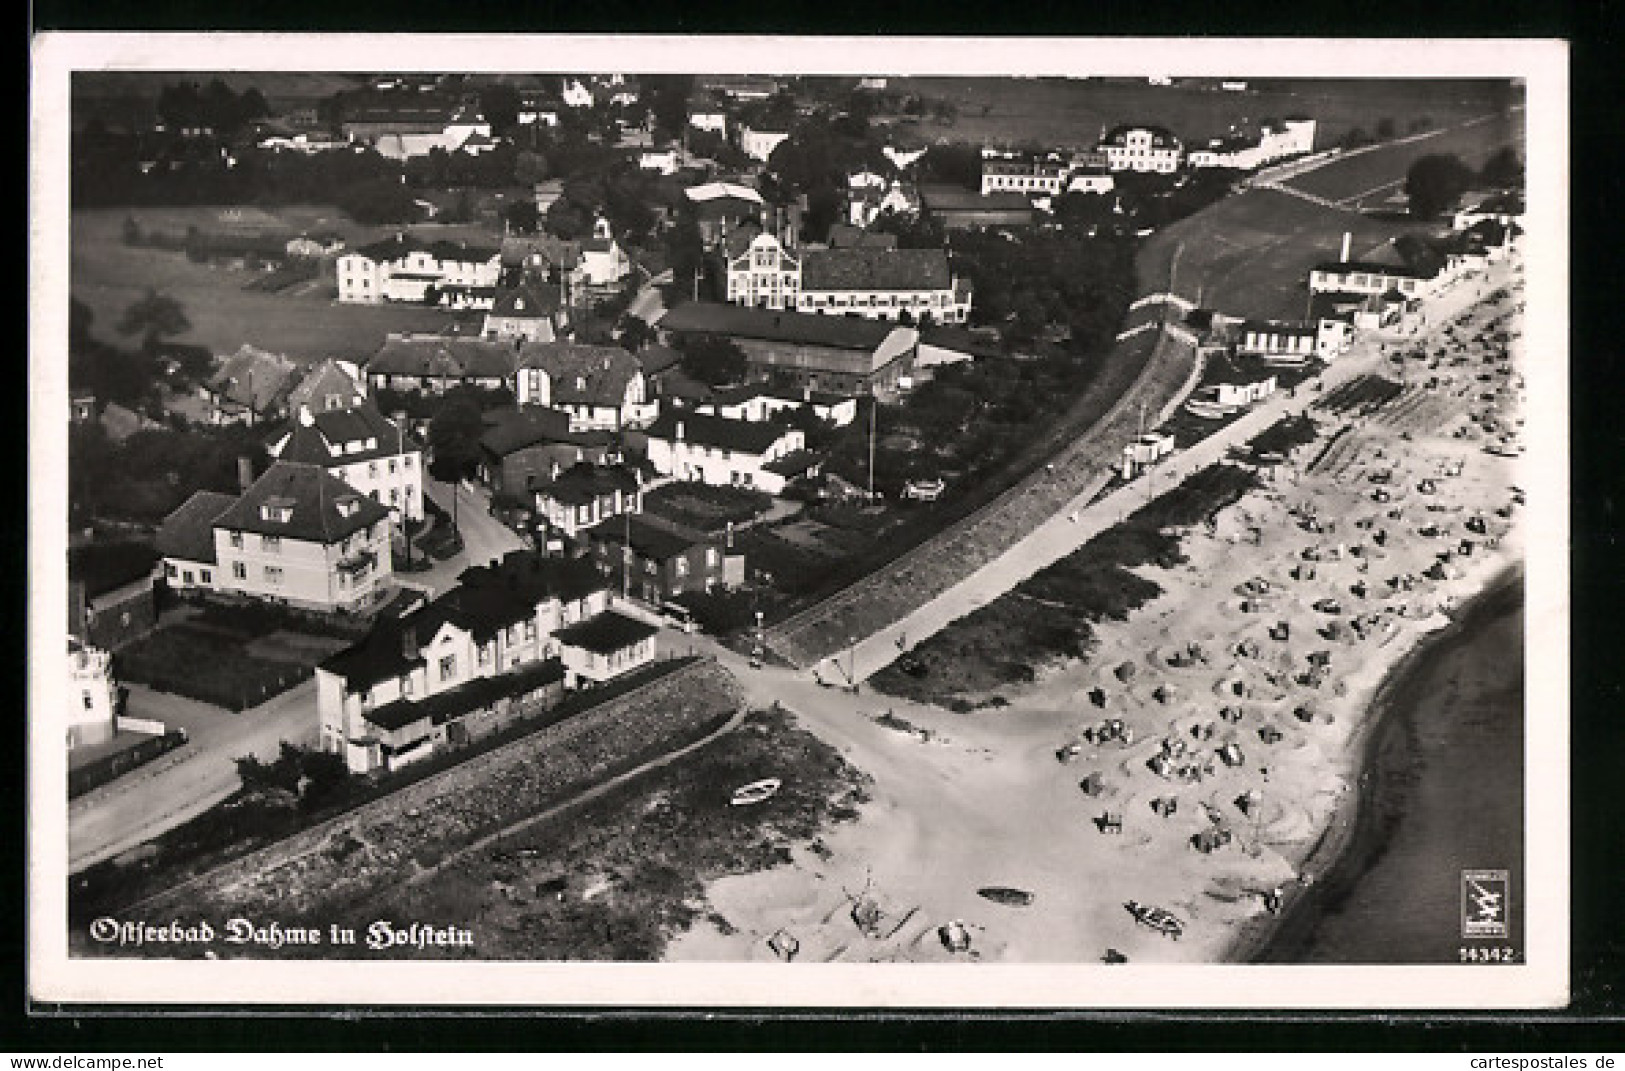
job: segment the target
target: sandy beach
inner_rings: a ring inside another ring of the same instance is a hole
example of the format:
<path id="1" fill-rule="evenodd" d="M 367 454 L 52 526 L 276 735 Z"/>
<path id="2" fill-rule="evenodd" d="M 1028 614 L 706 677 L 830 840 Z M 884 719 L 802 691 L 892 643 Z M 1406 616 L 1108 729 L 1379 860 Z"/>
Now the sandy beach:
<path id="1" fill-rule="evenodd" d="M 1506 264 L 1486 279 L 1465 279 L 1430 305 L 1421 334 L 1364 339 L 1355 355 L 1402 388 L 1383 405 L 1339 405 L 1329 390 L 1312 411 L 1322 434 L 1264 475 L 1264 485 L 1185 536 L 1183 566 L 1144 571 L 1164 592 L 1121 622 L 1102 623 L 1089 658 L 1051 667 L 1032 685 L 999 693 L 1008 704 L 961 713 L 869 694 L 851 696 L 790 675 L 773 680 L 779 701 L 874 780 L 859 820 L 834 827 L 783 867 L 713 881 L 706 896 L 725 927 L 704 921 L 670 942 L 670 960 L 1102 962 L 1210 962 L 1247 960 L 1270 932 L 1276 896 L 1287 906 L 1331 864 L 1349 827 L 1374 696 L 1391 670 L 1461 602 L 1521 559 L 1516 461 L 1483 448 L 1516 440 L 1521 290 Z M 1135 921 L 1127 901 L 1164 908 L 1183 926 L 1177 941 Z M 992 886 L 1030 893 L 1025 905 L 980 894 Z"/>

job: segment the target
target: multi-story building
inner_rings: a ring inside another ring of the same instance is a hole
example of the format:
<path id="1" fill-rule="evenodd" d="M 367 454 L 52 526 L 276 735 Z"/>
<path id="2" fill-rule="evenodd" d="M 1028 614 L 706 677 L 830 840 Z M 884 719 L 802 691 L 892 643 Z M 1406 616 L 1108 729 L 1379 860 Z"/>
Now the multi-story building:
<path id="1" fill-rule="evenodd" d="M 528 406 L 522 409 L 497 411 L 486 415 L 486 429 L 480 441 L 480 474 L 484 482 L 512 498 L 530 502 L 533 489 L 552 480 L 556 474 L 579 463 L 604 464 L 618 459 L 610 433 L 599 431 L 571 432 L 569 415 L 559 410 L 540 406 Z"/>
<path id="2" fill-rule="evenodd" d="M 530 481 L 536 517 L 570 538 L 576 538 L 582 530 L 614 517 L 642 512 L 642 486 L 637 473 L 623 465 L 597 465 L 585 462 L 579 462 L 562 470 L 555 463 L 548 478 L 537 477 Z"/>
<path id="3" fill-rule="evenodd" d="M 556 341 L 567 330 L 568 318 L 559 293 L 552 287 L 520 286 L 500 291 L 491 310 L 486 313 L 481 332 L 485 339 L 544 343 Z"/>
<path id="4" fill-rule="evenodd" d="M 759 234 L 741 254 L 728 260 L 728 302 L 757 308 L 819 314 L 854 315 L 870 319 L 899 320 L 906 312 L 914 321 L 928 320 L 938 323 L 963 323 L 969 319 L 972 296 L 969 282 L 952 275 L 945 250 L 864 248 L 811 249 L 792 254 L 772 233 Z"/>
<path id="5" fill-rule="evenodd" d="M 393 518 L 423 519 L 423 449 L 400 425 L 382 415 L 373 403 L 363 400 L 348 408 L 313 411 L 307 406 L 300 407 L 289 427 L 272 440 L 267 450 L 278 460 L 320 465 L 343 482 L 388 507 Z"/>
<path id="6" fill-rule="evenodd" d="M 287 399 L 298 381 L 298 366 L 287 357 L 244 344 L 236 353 L 224 359 L 200 390 L 210 405 L 210 422 L 217 425 L 242 423 L 253 424 L 276 418 L 286 412 Z"/>
<path id="7" fill-rule="evenodd" d="M 607 583 L 591 562 L 516 551 L 489 566 L 472 566 L 461 575 L 458 585 L 438 598 L 401 615 L 381 620 L 364 640 L 322 662 L 316 672 L 321 749 L 344 756 L 352 772 L 391 771 L 447 748 L 456 748 L 555 702 L 565 687 L 618 675 L 654 659 L 656 628 L 614 611 Z"/>
<path id="8" fill-rule="evenodd" d="M 605 521 L 585 532 L 594 561 L 619 590 L 650 603 L 658 603 L 686 593 L 703 592 L 740 585 L 744 580 L 744 555 L 728 551 L 723 536 L 704 533 L 652 515 L 636 515 Z"/>
<path id="9" fill-rule="evenodd" d="M 1179 139 L 1166 128 L 1153 125 L 1139 126 L 1121 125 L 1108 132 L 1100 141 L 1096 151 L 1104 154 L 1109 168 L 1113 171 L 1131 170 L 1140 172 L 1175 173 L 1182 163 L 1183 149 Z"/>
<path id="10" fill-rule="evenodd" d="M 84 644 L 70 636 L 68 640 L 69 672 L 69 688 L 65 697 L 66 742 L 69 750 L 105 742 L 112 739 L 116 733 L 118 708 L 117 689 L 112 670 L 112 656 L 107 652 Z"/>
<path id="11" fill-rule="evenodd" d="M 773 422 L 740 421 L 718 416 L 676 411 L 662 414 L 646 432 L 649 464 L 660 474 L 714 485 L 752 488 L 776 495 L 786 483 L 816 468 L 817 460 L 805 450 L 805 433 Z"/>
<path id="12" fill-rule="evenodd" d="M 656 406 L 650 399 L 639 359 L 623 348 L 554 341 L 527 344 L 519 351 L 514 389 L 520 406 L 545 406 L 568 413 L 572 431 L 615 430 L 643 425 L 654 418 Z"/>
<path id="13" fill-rule="evenodd" d="M 333 476 L 321 465 L 277 461 L 238 498 L 200 490 L 165 520 L 156 541 L 165 561 L 165 575 L 171 587 L 235 595 L 323 611 L 360 612 L 371 609 L 388 591 L 392 571 L 389 514 L 385 506 Z"/>
<path id="14" fill-rule="evenodd" d="M 466 301 L 492 306 L 501 269 L 500 250 L 448 241 L 426 241 L 404 233 L 357 249 L 337 259 L 338 300 L 349 303 L 405 302 L 422 304 L 432 290 L 468 294 Z"/>

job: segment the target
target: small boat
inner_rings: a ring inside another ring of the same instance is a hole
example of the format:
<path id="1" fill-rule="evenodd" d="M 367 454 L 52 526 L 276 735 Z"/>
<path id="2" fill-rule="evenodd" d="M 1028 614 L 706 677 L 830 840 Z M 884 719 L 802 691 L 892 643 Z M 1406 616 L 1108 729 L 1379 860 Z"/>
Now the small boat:
<path id="1" fill-rule="evenodd" d="M 1183 934 L 1183 923 L 1171 913 L 1163 908 L 1141 904 L 1136 901 L 1130 900 L 1123 905 L 1138 922 L 1176 940 Z"/>
<path id="2" fill-rule="evenodd" d="M 1029 906 L 1033 900 L 1033 893 L 1024 890 L 1008 887 L 985 887 L 978 890 L 978 894 L 988 900 L 1008 906 Z"/>
<path id="3" fill-rule="evenodd" d="M 768 778 L 745 785 L 735 790 L 730 800 L 730 806 L 745 806 L 760 803 L 774 796 L 782 786 L 782 780 L 775 778 Z"/>

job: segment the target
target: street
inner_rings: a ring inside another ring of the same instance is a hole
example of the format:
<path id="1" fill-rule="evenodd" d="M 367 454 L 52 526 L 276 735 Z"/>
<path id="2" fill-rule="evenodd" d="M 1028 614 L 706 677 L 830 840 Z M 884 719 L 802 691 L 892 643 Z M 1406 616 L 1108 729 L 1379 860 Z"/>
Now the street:
<path id="1" fill-rule="evenodd" d="M 425 493 L 449 515 L 454 515 L 463 539 L 463 549 L 446 561 L 435 561 L 433 568 L 425 572 L 400 574 L 399 579 L 412 586 L 426 588 L 437 596 L 455 585 L 460 574 L 472 564 L 485 564 L 514 550 L 524 549 L 526 544 L 520 536 L 490 515 L 488 493 L 429 478 L 425 482 Z"/>
<path id="2" fill-rule="evenodd" d="M 69 804 L 69 872 L 74 872 L 133 848 L 187 821 L 230 796 L 239 786 L 234 759 L 251 754 L 265 760 L 275 759 L 282 741 L 309 746 L 318 733 L 315 681 L 309 680 L 259 706 L 237 714 L 131 684 L 130 715 L 160 719 L 188 729 L 188 744 L 77 799 Z"/>

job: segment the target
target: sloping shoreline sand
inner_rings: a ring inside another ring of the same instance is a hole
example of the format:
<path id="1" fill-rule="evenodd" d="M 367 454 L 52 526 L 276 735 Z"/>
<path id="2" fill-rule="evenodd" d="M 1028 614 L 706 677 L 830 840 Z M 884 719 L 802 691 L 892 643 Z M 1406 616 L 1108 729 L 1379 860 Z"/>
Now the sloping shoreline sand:
<path id="1" fill-rule="evenodd" d="M 728 932 L 704 922 L 670 942 L 668 960 L 776 959 L 767 940 L 781 931 L 797 938 L 799 961 L 965 961 L 1098 963 L 1112 951 L 1132 962 L 1218 962 L 1248 960 L 1275 920 L 1265 900 L 1278 891 L 1287 904 L 1337 853 L 1381 683 L 1422 638 L 1448 623 L 1446 612 L 1522 559 L 1508 461 L 1483 452 L 1482 412 L 1514 397 L 1516 340 L 1473 341 L 1493 329 L 1516 333 L 1516 292 L 1472 304 L 1493 282 L 1450 303 L 1467 311 L 1427 337 L 1402 341 L 1406 392 L 1380 408 L 1317 409 L 1324 433 L 1208 526 L 1186 532 L 1184 566 L 1146 572 L 1165 592 L 1121 622 L 1102 624 L 1091 656 L 1002 695 L 1010 705 L 966 714 L 879 697 L 863 700 L 861 718 L 814 685 L 786 684 L 781 701 L 874 778 L 874 798 L 857 820 L 826 832 L 818 854 L 799 849 L 788 866 L 715 880 L 706 895 Z M 1168 909 L 1184 923 L 1179 941 L 1138 925 L 1122 905 L 1131 900 Z M 1013 886 L 1033 893 L 1030 906 L 1001 904 L 976 895 L 985 886 Z M 961 922 L 970 947 L 950 951 L 938 927 Z M 1335 452 L 1320 452 L 1339 427 L 1346 427 Z"/>

